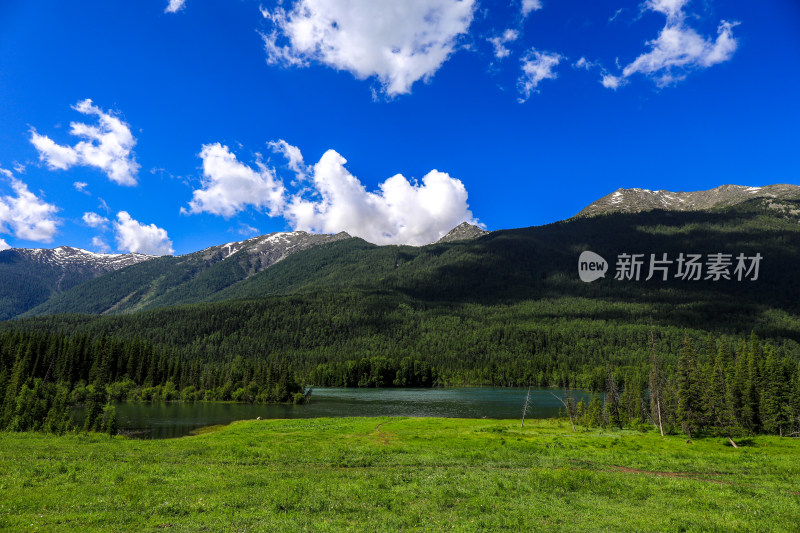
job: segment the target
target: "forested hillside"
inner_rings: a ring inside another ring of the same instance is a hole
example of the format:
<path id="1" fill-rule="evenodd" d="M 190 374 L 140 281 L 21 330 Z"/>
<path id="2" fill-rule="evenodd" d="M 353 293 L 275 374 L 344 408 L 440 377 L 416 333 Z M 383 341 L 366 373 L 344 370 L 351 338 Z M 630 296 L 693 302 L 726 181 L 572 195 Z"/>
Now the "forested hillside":
<path id="1" fill-rule="evenodd" d="M 746 328 L 768 322 L 788 336 L 797 335 L 781 325 L 784 315 L 800 313 L 800 277 L 793 275 L 800 252 L 800 217 L 790 211 L 775 211 L 765 199 L 757 199 L 725 210 L 681 213 L 660 211 L 632 214 L 615 214 L 571 220 L 538 227 L 498 231 L 473 240 L 417 247 L 399 246 L 376 246 L 351 237 L 298 252 L 259 272 L 248 271 L 237 254 L 195 273 L 193 260 L 165 258 L 121 270 L 75 288 L 32 310 L 27 316 L 69 312 L 113 314 L 176 305 L 324 291 L 358 290 L 390 292 L 433 304 L 456 303 L 508 304 L 533 299 L 573 297 L 627 303 L 662 304 L 679 309 L 678 324 L 688 320 L 694 325 L 739 323 Z M 659 258 L 665 253 L 674 262 L 680 254 L 742 254 L 763 257 L 757 279 L 684 280 L 670 275 L 666 282 L 657 277 L 648 281 L 646 263 L 640 280 L 613 280 L 616 257 L 623 253 L 655 254 Z M 577 278 L 577 258 L 583 250 L 592 250 L 607 259 L 611 268 L 606 278 L 587 285 Z"/>
<path id="2" fill-rule="evenodd" d="M 546 386 L 587 389 L 605 394 L 606 402 L 581 407 L 584 420 L 613 425 L 652 422 L 652 379 L 657 379 L 663 393 L 663 423 L 670 427 L 779 432 L 796 430 L 800 392 L 800 282 L 794 274 L 800 251 L 800 223 L 791 213 L 777 213 L 760 199 L 737 206 L 714 212 L 613 214 L 518 230 L 497 231 L 473 240 L 420 247 L 375 246 L 352 237 L 301 251 L 252 276 L 230 276 L 222 267 L 203 270 L 204 290 L 196 282 L 172 291 L 171 302 L 196 301 L 190 305 L 161 306 L 132 313 L 44 315 L 0 324 L 4 425 L 19 428 L 45 424 L 51 408 L 57 419 L 64 402 L 92 402 L 99 406 L 102 399 L 220 399 L 258 402 L 297 401 L 304 385 L 376 387 L 461 385 Z M 615 259 L 624 252 L 678 258 L 680 254 L 761 256 L 760 270 L 738 279 L 731 264 L 728 279 L 646 278 L 646 266 L 641 279 L 614 279 Z M 114 273 L 108 289 L 61 295 L 58 304 L 105 308 L 107 294 L 158 290 L 151 281 L 164 257 Z M 577 273 L 578 255 L 589 249 L 608 259 L 609 273 L 593 283 L 580 282 Z M 15 418 L 36 400 L 41 415 L 24 423 Z"/>

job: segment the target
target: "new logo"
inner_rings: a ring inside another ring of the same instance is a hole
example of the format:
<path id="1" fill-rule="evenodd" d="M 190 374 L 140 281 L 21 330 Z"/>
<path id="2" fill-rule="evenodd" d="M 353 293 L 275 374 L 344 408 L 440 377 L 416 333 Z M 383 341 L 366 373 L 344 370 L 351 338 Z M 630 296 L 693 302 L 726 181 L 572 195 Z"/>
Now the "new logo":
<path id="1" fill-rule="evenodd" d="M 580 254 L 578 265 L 579 278 L 584 282 L 592 282 L 604 276 L 608 269 L 608 264 L 602 256 L 590 251 L 585 251 Z"/>

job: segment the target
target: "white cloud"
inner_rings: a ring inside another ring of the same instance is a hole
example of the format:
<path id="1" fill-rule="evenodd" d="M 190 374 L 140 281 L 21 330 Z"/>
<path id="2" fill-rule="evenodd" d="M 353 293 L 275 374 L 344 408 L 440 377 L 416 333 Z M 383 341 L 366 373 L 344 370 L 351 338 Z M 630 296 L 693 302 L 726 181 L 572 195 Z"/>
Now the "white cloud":
<path id="1" fill-rule="evenodd" d="M 273 23 L 272 32 L 263 34 L 268 63 L 302 67 L 312 61 L 350 72 L 360 80 L 375 76 L 388 96 L 409 93 L 414 82 L 429 79 L 453 53 L 459 36 L 466 33 L 472 21 L 475 8 L 475 0 L 404 0 L 400 2 L 392 0 L 297 0 L 290 11 L 279 7 L 271 12 L 262 8 L 262 15 Z"/>
<path id="2" fill-rule="evenodd" d="M 510 55 L 510 50 L 504 45 L 519 38 L 519 32 L 513 29 L 508 29 L 500 36 L 494 37 L 486 39 L 494 46 L 494 54 L 497 59 L 502 59 Z"/>
<path id="3" fill-rule="evenodd" d="M 685 23 L 686 17 L 683 8 L 689 0 L 649 0 L 643 7 L 648 10 L 661 13 L 666 16 L 666 23 L 656 39 L 646 42 L 650 49 L 623 68 L 621 76 L 613 76 L 604 72 L 601 82 L 605 87 L 616 89 L 628 78 L 638 73 L 653 79 L 658 86 L 662 87 L 684 79 L 690 71 L 706 68 L 730 60 L 737 48 L 737 42 L 733 35 L 732 28 L 739 24 L 722 20 L 717 29 L 716 39 L 703 37 Z"/>
<path id="4" fill-rule="evenodd" d="M 0 168 L 0 173 L 8 178 L 13 178 L 13 173 L 10 171 L 1 167 Z"/>
<path id="5" fill-rule="evenodd" d="M 615 90 L 624 84 L 624 79 L 610 74 L 603 74 L 601 79 L 601 83 L 604 87 L 609 88 Z"/>
<path id="6" fill-rule="evenodd" d="M 522 68 L 523 74 L 518 81 L 518 86 L 521 93 L 520 102 L 524 101 L 528 99 L 532 93 L 536 91 L 540 82 L 546 79 L 555 79 L 557 76 L 553 69 L 561 62 L 562 56 L 555 53 L 542 52 L 531 49 L 522 60 Z"/>
<path id="7" fill-rule="evenodd" d="M 397 244 L 424 245 L 435 241 L 463 221 L 475 222 L 467 203 L 467 192 L 462 182 L 444 173 L 434 170 L 425 175 L 421 184 L 411 183 L 399 173 L 385 180 L 376 192 L 368 192 L 363 184 L 345 168 L 346 159 L 333 150 L 328 150 L 314 167 L 311 179 L 315 192 L 312 198 L 305 198 L 300 194 L 294 195 L 285 210 L 284 215 L 294 229 L 313 232 L 334 233 L 343 231 L 376 244 Z"/>
<path id="8" fill-rule="evenodd" d="M 196 214 L 204 212 L 229 217 L 251 206 L 265 210 L 271 215 L 281 210 L 283 203 L 284 187 L 271 170 L 257 161 L 258 171 L 238 161 L 229 148 L 218 143 L 203 145 L 200 155 L 203 161 L 204 182 L 201 189 L 193 191 L 193 197 L 189 204 L 189 209 L 182 208 L 181 212 L 185 214 L 192 213 Z"/>
<path id="9" fill-rule="evenodd" d="M 170 255 L 174 253 L 172 242 L 168 237 L 167 231 L 153 224 L 145 225 L 131 218 L 127 211 L 120 211 L 117 215 L 117 219 L 114 223 L 117 245 L 120 250 L 153 255 Z"/>
<path id="10" fill-rule="evenodd" d="M 19 180 L 11 177 L 11 186 L 17 196 L 0 196 L 0 232 L 8 233 L 12 231 L 18 238 L 41 242 L 51 242 L 57 230 L 58 222 L 54 216 L 59 209 L 55 206 L 45 202 L 29 191 L 27 185 Z"/>
<path id="11" fill-rule="evenodd" d="M 11 247 L 4 239 L 0 238 L 0 251 L 6 250 L 11 248 Z"/>
<path id="12" fill-rule="evenodd" d="M 87 182 L 75 181 L 77 182 L 73 182 L 73 187 L 79 192 L 86 194 L 90 194 L 88 190 L 85 189 L 89 186 Z"/>
<path id="13" fill-rule="evenodd" d="M 243 236 L 250 236 L 258 234 L 259 230 L 256 228 L 247 224 L 242 223 L 237 230 L 237 233 Z"/>
<path id="14" fill-rule="evenodd" d="M 48 137 L 32 131 L 30 141 L 38 149 L 40 160 L 47 162 L 48 168 L 66 170 L 74 166 L 88 166 L 100 169 L 113 181 L 121 185 L 137 185 L 136 177 L 139 167 L 132 154 L 132 150 L 136 143 L 128 125 L 116 117 L 103 111 L 92 103 L 89 98 L 75 104 L 72 108 L 85 115 L 94 115 L 98 117 L 99 125 L 93 126 L 77 122 L 71 123 L 70 134 L 85 139 L 72 146 L 59 145 Z"/>
<path id="15" fill-rule="evenodd" d="M 541 0 L 522 0 L 521 11 L 523 17 L 527 17 L 531 12 L 537 10 L 542 9 L 543 6 Z"/>
<path id="16" fill-rule="evenodd" d="M 286 159 L 288 163 L 288 167 L 301 179 L 305 177 L 308 171 L 307 167 L 304 162 L 303 156 L 299 148 L 288 143 L 284 140 L 280 139 L 281 140 L 268 142 L 268 146 L 274 151 L 283 155 Z"/>
<path id="17" fill-rule="evenodd" d="M 13 161 L 13 167 L 15 171 L 19 174 L 23 174 L 26 170 L 26 166 L 20 163 L 15 161 L 14 163 Z"/>
<path id="18" fill-rule="evenodd" d="M 167 6 L 165 9 L 165 13 L 176 13 L 184 7 L 186 0 L 170 0 Z"/>
<path id="19" fill-rule="evenodd" d="M 595 68 L 599 68 L 600 64 L 599 63 L 587 60 L 586 58 L 582 56 L 572 65 L 573 68 L 582 69 L 589 71 Z"/>
<path id="20" fill-rule="evenodd" d="M 83 222 L 90 227 L 95 228 L 101 228 L 106 227 L 109 222 L 109 219 L 98 214 L 93 212 L 85 212 L 82 218 Z"/>
<path id="21" fill-rule="evenodd" d="M 677 18 L 682 16 L 682 9 L 688 2 L 688 0 L 648 0 L 644 7 L 652 11 L 659 12 L 665 15 L 669 18 Z"/>
<path id="22" fill-rule="evenodd" d="M 98 252 L 103 253 L 108 253 L 111 249 L 109 245 L 99 236 L 95 236 L 92 240 L 92 245 Z"/>
<path id="23" fill-rule="evenodd" d="M 610 23 L 617 19 L 626 9 L 627 8 L 618 8 L 614 13 L 608 20 L 609 24 Z"/>
<path id="24" fill-rule="evenodd" d="M 40 159 L 46 162 L 51 169 L 55 169 L 66 170 L 72 166 L 78 164 L 79 156 L 76 150 L 71 147 L 58 145 L 47 136 L 40 135 L 36 132 L 32 131 L 30 140 L 39 152 Z"/>

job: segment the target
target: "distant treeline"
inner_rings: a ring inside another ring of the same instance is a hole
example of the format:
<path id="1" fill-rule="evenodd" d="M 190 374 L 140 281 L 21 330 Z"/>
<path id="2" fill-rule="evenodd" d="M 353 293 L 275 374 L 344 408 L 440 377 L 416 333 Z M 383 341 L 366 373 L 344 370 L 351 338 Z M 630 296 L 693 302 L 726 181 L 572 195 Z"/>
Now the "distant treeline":
<path id="1" fill-rule="evenodd" d="M 762 342 L 754 334 L 748 339 L 739 339 L 734 347 L 727 338 L 713 339 L 710 335 L 701 349 L 696 349 L 690 337 L 686 334 L 675 365 L 666 364 L 664 358 L 653 350 L 650 361 L 634 369 L 609 369 L 603 402 L 596 394 L 588 404 L 567 402 L 567 410 L 570 417 L 587 426 L 643 428 L 654 424 L 666 432 L 682 431 L 687 434 L 712 432 L 730 436 L 759 433 L 799 436 L 800 427 L 800 364 L 796 361 L 779 355 L 771 344 Z"/>
<path id="2" fill-rule="evenodd" d="M 620 340 L 625 337 L 611 334 L 596 340 L 617 353 L 617 358 L 599 358 L 587 348 L 598 345 L 581 343 L 586 331 L 565 329 L 554 336 L 499 328 L 484 340 L 494 348 L 496 357 L 465 353 L 457 364 L 448 359 L 384 355 L 337 361 L 318 362 L 310 366 L 274 350 L 267 355 L 205 357 L 193 350 L 159 346 L 137 337 L 126 339 L 106 335 L 10 330 L 0 333 L 0 428 L 15 430 L 41 430 L 59 433 L 71 427 L 71 406 L 87 405 L 85 429 L 114 431 L 116 422 L 110 403 L 120 401 L 232 401 L 266 403 L 303 401 L 303 384 L 368 387 L 420 387 L 460 383 L 584 388 L 603 394 L 588 404 L 568 405 L 569 414 L 587 426 L 638 427 L 659 424 L 667 431 L 722 431 L 730 435 L 744 432 L 786 434 L 795 433 L 800 423 L 800 364 L 794 352 L 789 353 L 751 335 L 749 339 L 709 336 L 700 340 L 686 333 L 671 351 L 662 350 L 671 343 L 633 329 L 627 345 Z M 540 344 L 538 350 L 520 351 L 521 338 L 527 336 Z"/>
<path id="3" fill-rule="evenodd" d="M 293 370 L 275 356 L 264 360 L 236 357 L 220 362 L 187 359 L 169 349 L 158 349 L 136 338 L 129 340 L 112 339 L 104 336 L 94 338 L 84 334 L 69 335 L 32 332 L 8 331 L 0 334 L 0 428 L 17 431 L 42 430 L 59 433 L 71 427 L 70 406 L 84 405 L 88 407 L 84 427 L 88 430 L 111 430 L 114 423 L 112 410 L 105 408 L 110 402 L 135 401 L 209 400 L 260 403 L 304 402 L 303 387 L 295 381 Z"/>

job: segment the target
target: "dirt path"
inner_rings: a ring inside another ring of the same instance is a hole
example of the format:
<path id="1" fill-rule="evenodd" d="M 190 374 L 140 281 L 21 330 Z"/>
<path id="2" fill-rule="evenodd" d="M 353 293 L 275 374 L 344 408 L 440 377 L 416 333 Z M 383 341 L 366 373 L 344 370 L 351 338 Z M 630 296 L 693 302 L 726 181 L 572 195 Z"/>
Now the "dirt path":
<path id="1" fill-rule="evenodd" d="M 675 478 L 689 479 L 703 482 L 734 486 L 754 488 L 761 488 L 755 485 L 734 482 L 718 479 L 709 479 L 710 476 L 723 476 L 723 473 L 709 472 L 676 472 L 650 471 L 615 465 L 607 465 L 590 461 L 570 460 L 570 462 L 582 464 L 584 466 L 596 467 L 598 471 L 613 472 L 619 472 Z M 793 495 L 800 496 L 800 492 L 790 491 L 784 491 Z"/>
<path id="2" fill-rule="evenodd" d="M 376 426 L 375 431 L 380 440 L 383 445 L 388 445 L 389 443 L 388 435 L 386 433 L 382 433 L 381 431 L 381 427 L 383 426 L 385 422 L 382 422 Z"/>
<path id="3" fill-rule="evenodd" d="M 734 485 L 734 483 L 729 482 L 716 479 L 708 479 L 701 476 L 719 476 L 723 474 L 717 473 L 681 472 L 673 472 L 649 471 L 614 465 L 608 465 L 609 470 L 605 471 L 617 471 L 631 473 L 650 475 L 679 478 L 687 478 L 707 482 L 722 484 Z"/>

